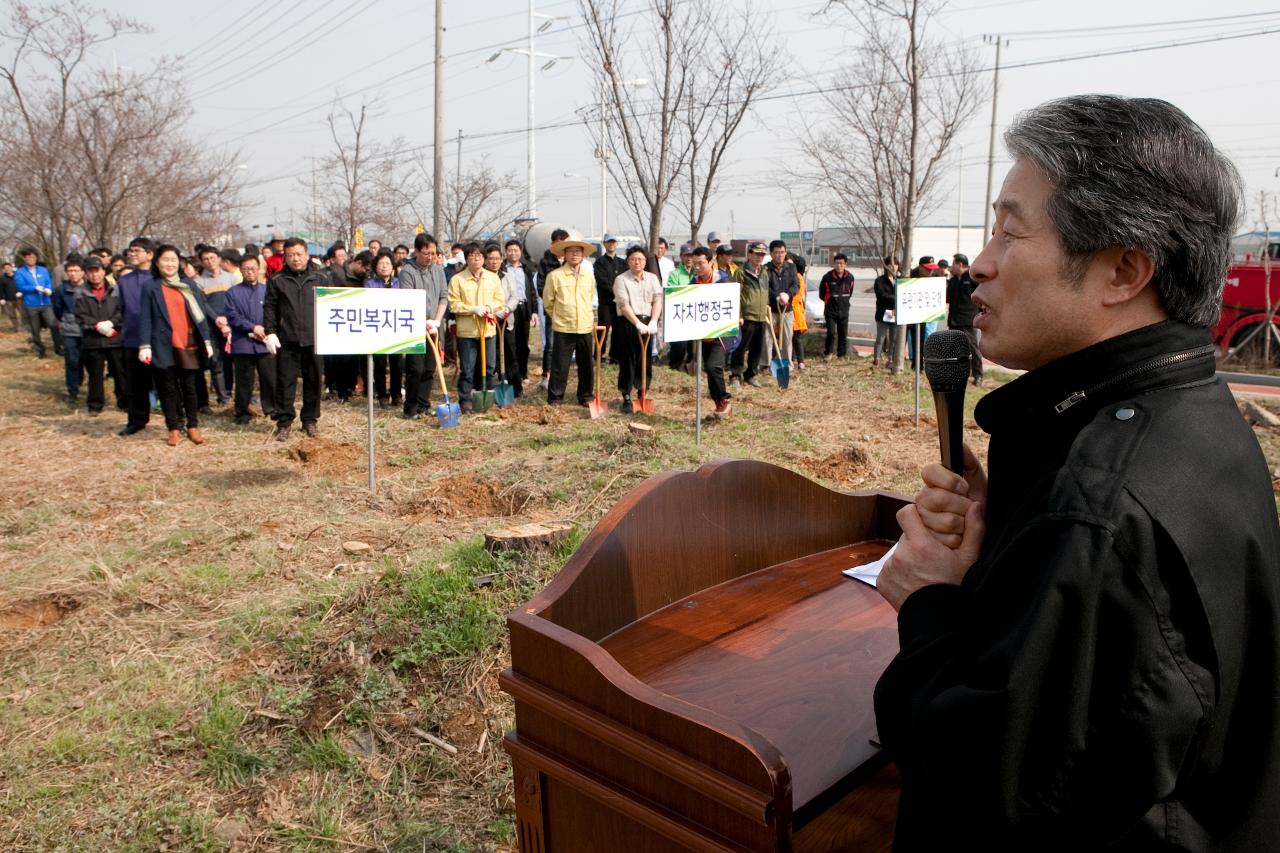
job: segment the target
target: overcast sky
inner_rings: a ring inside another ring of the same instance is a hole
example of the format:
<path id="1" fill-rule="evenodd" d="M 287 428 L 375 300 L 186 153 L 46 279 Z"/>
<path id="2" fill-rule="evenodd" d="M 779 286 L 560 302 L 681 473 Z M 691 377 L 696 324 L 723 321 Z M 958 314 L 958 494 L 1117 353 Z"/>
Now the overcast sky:
<path id="1" fill-rule="evenodd" d="M 243 225 L 300 217 L 311 201 L 304 174 L 329 143 L 324 121 L 335 95 L 357 108 L 362 97 L 380 105 L 371 129 L 378 138 L 406 137 L 413 145 L 430 145 L 433 132 L 433 4 L 427 0 L 226 0 L 217 4 L 131 0 L 107 5 L 148 22 L 156 32 L 118 44 L 118 61 L 127 67 L 153 51 L 180 55 L 194 105 L 191 130 L 210 142 L 240 151 L 257 205 Z M 1255 223 L 1258 191 L 1280 191 L 1280 149 L 1274 91 L 1280 79 L 1280 11 L 1267 2 L 1171 0 L 1159 3 L 1111 0 L 953 0 L 930 31 L 975 45 L 992 64 L 995 50 L 982 44 L 982 34 L 1006 33 L 996 127 L 1001 131 L 1018 111 L 1054 97 L 1088 91 L 1164 98 L 1182 107 L 1234 159 L 1246 179 L 1250 204 L 1242 229 Z M 763 104 L 746 121 L 705 228 L 766 237 L 792 228 L 775 188 L 776 163 L 796 156 L 794 112 L 822 121 L 822 97 L 806 93 L 831 80 L 859 47 L 840 16 L 816 16 L 822 0 L 774 0 L 759 26 L 759 44 L 789 52 L 789 74 L 779 91 L 803 93 Z M 514 54 L 486 63 L 499 46 L 522 46 L 528 30 L 528 0 L 445 0 L 446 27 L 445 133 L 452 139 L 463 130 L 463 161 L 486 156 L 495 169 L 526 174 L 526 59 Z M 599 170 L 586 129 L 577 126 L 537 132 L 539 215 L 584 229 L 599 230 Z M 929 224 L 982 224 L 990 114 L 990 97 L 961 138 L 963 153 L 937 186 L 946 199 Z M 591 99 L 591 73 L 583 60 L 572 60 L 537 74 L 537 124 L 563 123 Z M 538 38 L 536 50 L 569 57 L 579 53 L 578 0 L 539 2 L 538 11 L 564 17 Z M 1115 53 L 1142 47 L 1263 32 L 1267 34 L 1139 52 Z M 622 205 L 611 204 L 610 230 L 631 231 Z M 1027 64 L 1099 52 L 1113 55 L 1031 66 Z M 996 190 L 1009 163 L 997 149 Z M 734 15 L 742 0 L 723 0 L 723 15 Z M 446 150 L 448 169 L 453 165 L 457 146 L 451 141 Z M 641 9 L 646 0 L 624 0 L 624 9 Z M 663 231 L 679 234 L 673 211 Z"/>

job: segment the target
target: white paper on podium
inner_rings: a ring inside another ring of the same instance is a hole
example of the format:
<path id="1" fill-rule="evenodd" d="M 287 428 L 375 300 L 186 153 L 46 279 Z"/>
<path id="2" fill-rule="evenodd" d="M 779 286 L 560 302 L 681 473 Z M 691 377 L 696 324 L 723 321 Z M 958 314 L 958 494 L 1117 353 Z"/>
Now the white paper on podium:
<path id="1" fill-rule="evenodd" d="M 846 569 L 842 573 L 847 576 L 873 587 L 877 586 L 878 577 L 883 567 L 896 550 L 897 544 L 896 542 L 882 557 L 870 563 Z"/>

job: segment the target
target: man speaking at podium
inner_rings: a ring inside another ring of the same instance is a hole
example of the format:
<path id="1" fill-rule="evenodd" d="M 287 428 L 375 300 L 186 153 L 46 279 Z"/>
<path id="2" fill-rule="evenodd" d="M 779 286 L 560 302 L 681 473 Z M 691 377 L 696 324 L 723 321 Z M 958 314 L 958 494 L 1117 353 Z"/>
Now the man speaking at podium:
<path id="1" fill-rule="evenodd" d="M 974 419 L 991 436 L 987 474 L 967 451 L 963 479 L 936 465 L 924 470 L 925 488 L 897 515 L 904 534 L 879 583 L 883 595 L 897 610 L 901 650 L 878 682 L 875 699 L 879 735 L 903 774 L 895 845 L 896 850 L 1280 850 L 1280 548 L 1272 483 L 1256 440 L 1216 372 L 1209 327 L 1217 316 L 1241 194 L 1238 173 L 1185 114 L 1162 100 L 1080 96 L 1047 103 L 1018 117 L 1004 138 L 1015 162 L 995 203 L 996 221 L 990 242 L 972 265 L 982 354 L 1000 364 L 1029 372 L 980 400 Z"/>

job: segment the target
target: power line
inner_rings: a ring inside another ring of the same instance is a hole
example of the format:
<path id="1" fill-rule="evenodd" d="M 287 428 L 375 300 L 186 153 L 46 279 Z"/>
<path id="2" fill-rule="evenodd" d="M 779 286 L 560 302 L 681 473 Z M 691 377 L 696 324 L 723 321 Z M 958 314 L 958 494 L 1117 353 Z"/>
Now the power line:
<path id="1" fill-rule="evenodd" d="M 197 72 L 189 79 L 194 79 L 213 73 L 217 73 L 216 69 L 220 70 L 219 64 L 225 60 L 226 55 L 221 53 L 205 60 L 199 60 L 194 64 L 193 68 L 203 68 L 207 70 Z M 298 0 L 273 18 L 262 25 L 262 30 L 268 32 L 278 23 L 300 6 L 306 0 Z M 268 4 L 265 2 L 260 2 L 250 7 L 248 11 L 250 13 L 263 8 Z M 247 12 L 235 21 L 238 22 L 248 16 Z M 223 29 L 229 30 L 230 26 Z"/>
<path id="2" fill-rule="evenodd" d="M 382 0 L 366 0 L 363 8 L 352 10 L 363 0 L 353 0 L 335 16 L 336 20 L 327 19 L 297 38 L 298 43 L 284 52 L 273 57 L 271 61 L 264 64 L 254 64 L 243 70 L 234 72 L 228 77 L 207 87 L 193 96 L 199 98 L 213 93 L 229 85 L 243 81 L 279 64 L 306 50 L 314 49 L 315 45 L 310 39 L 322 39 L 346 24 L 345 14 L 355 16 L 363 13 Z M 314 10 L 316 13 L 336 0 L 325 0 Z M 325 31 L 317 34 L 320 29 Z"/>
<path id="3" fill-rule="evenodd" d="M 1071 34 L 1082 34 L 1131 30 L 1145 30 L 1156 27 L 1176 26 L 1190 24 L 1214 23 L 1280 15 L 1280 11 L 1273 10 L 1265 12 L 1217 16 L 1169 21 L 1157 21 L 1138 23 L 1106 25 L 1087 27 L 1002 32 L 1001 35 L 1007 37 L 1018 37 L 1044 35 L 1063 36 Z"/>

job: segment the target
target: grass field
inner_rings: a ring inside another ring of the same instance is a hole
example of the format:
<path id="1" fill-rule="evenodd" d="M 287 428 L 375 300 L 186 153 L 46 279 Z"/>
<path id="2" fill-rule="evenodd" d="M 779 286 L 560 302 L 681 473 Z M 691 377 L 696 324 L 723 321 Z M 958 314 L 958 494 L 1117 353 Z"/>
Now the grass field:
<path id="1" fill-rule="evenodd" d="M 379 495 L 366 489 L 364 407 L 324 405 L 320 438 L 273 442 L 265 422 L 235 428 L 226 412 L 209 419 L 204 446 L 166 447 L 160 416 L 139 436 L 116 438 L 123 416 L 112 411 L 93 419 L 61 402 L 62 361 L 36 361 L 17 334 L 0 339 L 0 850 L 153 850 L 509 850 L 514 842 L 510 771 L 499 741 L 512 722 L 510 701 L 496 686 L 507 659 L 503 615 L 545 584 L 600 514 L 651 473 L 726 457 L 752 457 L 788 466 L 839 488 L 915 492 L 919 466 L 937 455 L 937 439 L 927 392 L 918 428 L 912 414 L 913 379 L 874 372 L 866 360 L 828 364 L 813 356 L 790 390 L 737 388 L 732 417 L 705 425 L 701 449 L 693 441 L 693 379 L 662 368 L 655 379 L 659 414 L 590 421 L 584 409 L 546 407 L 540 398 L 464 420 L 453 432 L 377 412 Z M 565 546 L 529 557 L 492 556 L 479 537 L 494 527 L 532 520 L 570 521 L 576 529 Z M 652 441 L 632 436 L 626 421 L 644 421 L 657 430 Z M 1260 433 L 1272 468 L 1280 466 L 1280 448 L 1272 435 Z M 985 455 L 985 436 L 970 423 L 965 436 Z"/>

